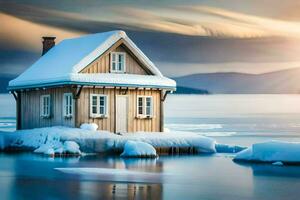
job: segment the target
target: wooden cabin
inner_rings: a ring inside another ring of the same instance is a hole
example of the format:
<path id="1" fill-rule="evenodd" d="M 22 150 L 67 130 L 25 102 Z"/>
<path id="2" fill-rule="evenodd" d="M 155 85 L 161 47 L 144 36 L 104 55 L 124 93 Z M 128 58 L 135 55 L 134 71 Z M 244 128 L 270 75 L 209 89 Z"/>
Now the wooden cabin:
<path id="1" fill-rule="evenodd" d="M 98 129 L 117 133 L 122 132 L 135 132 L 139 131 L 156 132 L 163 131 L 164 122 L 163 105 L 166 95 L 176 89 L 176 82 L 163 76 L 155 66 L 129 38 L 124 31 L 113 31 L 88 35 L 72 39 L 67 39 L 55 45 L 55 37 L 43 37 L 43 54 L 36 62 L 17 78 L 9 82 L 9 91 L 15 96 L 17 111 L 17 129 L 29 129 L 42 127 L 59 126 L 79 127 L 84 123 L 96 123 L 99 127 Z"/>

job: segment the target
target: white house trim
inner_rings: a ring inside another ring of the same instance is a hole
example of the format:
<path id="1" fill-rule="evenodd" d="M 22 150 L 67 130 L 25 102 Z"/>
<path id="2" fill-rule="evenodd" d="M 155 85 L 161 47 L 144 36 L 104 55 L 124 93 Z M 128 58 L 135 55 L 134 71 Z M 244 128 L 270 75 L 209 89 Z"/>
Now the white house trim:
<path id="1" fill-rule="evenodd" d="M 74 110 L 74 105 L 73 94 L 71 93 L 64 93 L 63 96 L 63 102 L 62 106 L 63 112 L 63 116 L 66 118 L 71 118 L 73 116 Z M 65 98 L 68 97 L 68 100 Z"/>
<path id="2" fill-rule="evenodd" d="M 138 118 L 153 118 L 153 97 L 151 96 L 142 95 L 138 95 L 136 101 L 136 113 L 137 111 L 136 116 Z M 148 97 L 151 101 L 150 102 L 150 113 L 147 113 L 147 101 Z M 142 113 L 138 112 L 140 111 L 139 109 L 140 107 L 139 103 L 139 99 L 142 99 Z"/>
<path id="3" fill-rule="evenodd" d="M 41 95 L 40 98 L 40 116 L 43 118 L 49 118 L 51 114 L 51 97 L 48 93 L 47 95 Z"/>
<path id="4" fill-rule="evenodd" d="M 162 76 L 161 72 L 158 69 L 150 60 L 134 43 L 127 35 L 124 31 L 111 31 L 112 35 L 101 44 L 93 51 L 73 67 L 73 73 L 75 72 L 79 72 L 87 66 L 94 60 L 101 55 L 119 40 L 124 39 L 126 43 L 132 50 L 139 60 L 141 60 L 150 71 L 155 75 Z"/>
<path id="5" fill-rule="evenodd" d="M 126 71 L 126 53 L 124 52 L 111 52 L 110 55 L 110 72 L 115 73 L 125 73 Z M 118 61 L 119 55 L 123 55 L 124 56 L 123 59 L 123 63 L 122 68 L 123 69 L 119 70 L 119 65 L 120 61 L 119 60 Z M 115 69 L 113 69 L 113 64 L 115 64 Z M 114 56 L 116 60 L 113 60 L 113 58 Z"/>
<path id="6" fill-rule="evenodd" d="M 90 94 L 90 117 L 93 118 L 107 118 L 109 115 L 109 99 L 108 95 L 100 94 Z M 101 109 L 100 100 L 101 97 L 104 97 L 104 113 L 100 113 Z M 96 97 L 96 105 L 93 104 L 93 97 Z M 96 113 L 93 112 L 93 107 L 96 106 Z"/>

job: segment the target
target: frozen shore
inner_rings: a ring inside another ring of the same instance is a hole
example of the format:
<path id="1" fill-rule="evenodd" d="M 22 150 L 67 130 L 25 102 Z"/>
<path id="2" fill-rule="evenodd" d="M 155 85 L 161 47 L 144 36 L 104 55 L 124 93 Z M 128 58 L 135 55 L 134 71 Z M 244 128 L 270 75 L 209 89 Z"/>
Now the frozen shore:
<path id="1" fill-rule="evenodd" d="M 9 133 L 5 132 L 0 132 L 0 149 L 5 150 L 9 149 L 26 150 L 34 151 L 38 153 L 43 153 L 49 155 L 63 153 L 73 153 L 80 154 L 81 152 L 90 153 L 104 153 L 124 150 L 125 143 L 128 141 L 143 142 L 148 144 L 156 148 L 181 147 L 181 148 L 192 147 L 196 149 L 198 153 L 216 153 L 216 147 L 215 149 L 216 142 L 214 139 L 202 136 L 195 133 L 183 132 L 177 133 L 170 132 L 166 133 L 152 133 L 148 132 L 128 133 L 120 135 L 105 131 L 96 131 L 77 128 L 59 127 L 50 127 L 48 128 L 39 128 L 27 130 L 21 130 Z M 69 143 L 73 141 L 73 144 L 66 148 L 66 143 Z M 78 144 L 78 149 L 76 146 L 74 143 Z"/>

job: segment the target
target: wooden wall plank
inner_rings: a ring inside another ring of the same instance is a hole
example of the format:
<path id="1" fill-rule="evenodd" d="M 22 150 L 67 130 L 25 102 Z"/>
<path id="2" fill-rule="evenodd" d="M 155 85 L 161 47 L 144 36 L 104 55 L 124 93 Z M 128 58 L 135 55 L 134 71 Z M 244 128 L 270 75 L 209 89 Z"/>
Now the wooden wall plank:
<path id="1" fill-rule="evenodd" d="M 75 126 L 74 116 L 72 119 L 65 119 L 63 115 L 62 105 L 64 93 L 71 92 L 71 88 L 57 88 L 53 89 L 32 91 L 23 91 L 20 95 L 22 99 L 21 104 L 21 123 L 22 129 L 62 125 L 71 127 Z M 107 88 L 83 88 L 79 99 L 77 100 L 78 104 L 77 113 L 73 113 L 77 115 L 77 125 L 84 123 L 94 123 L 98 124 L 100 130 L 107 130 L 113 132 L 115 131 L 115 95 L 121 95 L 124 90 Z M 127 92 L 129 102 L 128 119 L 128 132 L 145 131 L 160 131 L 160 90 L 129 89 Z M 109 113 L 108 118 L 90 118 L 89 103 L 90 105 L 90 95 L 92 93 L 108 95 Z M 153 97 L 153 118 L 147 119 L 142 119 L 136 118 L 137 108 L 137 95 L 145 95 Z M 50 94 L 52 98 L 52 117 L 48 119 L 40 117 L 40 96 L 46 94 Z"/>
<path id="2" fill-rule="evenodd" d="M 136 60 L 127 49 L 124 48 L 120 42 L 119 46 L 114 47 L 91 63 L 85 68 L 80 72 L 83 73 L 109 73 L 110 71 L 110 52 L 114 51 L 119 52 L 125 52 L 126 54 L 126 73 L 131 74 L 136 74 L 147 75 L 148 73 Z"/>
<path id="3" fill-rule="evenodd" d="M 64 119 L 62 109 L 62 104 L 63 94 L 66 92 L 70 92 L 70 88 L 52 88 L 54 89 L 25 91 L 21 92 L 21 96 L 23 97 L 23 101 L 21 105 L 22 114 L 22 119 L 21 123 L 23 127 L 23 129 L 27 129 L 41 127 L 55 126 L 59 125 L 70 126 L 74 126 L 74 119 Z M 51 94 L 51 118 L 41 118 L 40 113 L 40 97 L 45 94 Z"/>

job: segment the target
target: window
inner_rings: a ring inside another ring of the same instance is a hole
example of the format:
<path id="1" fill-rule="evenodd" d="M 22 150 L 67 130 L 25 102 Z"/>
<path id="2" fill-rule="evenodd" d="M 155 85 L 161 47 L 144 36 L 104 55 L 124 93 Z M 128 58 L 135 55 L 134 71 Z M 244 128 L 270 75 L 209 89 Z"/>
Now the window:
<path id="1" fill-rule="evenodd" d="M 138 115 L 143 115 L 144 114 L 143 103 L 143 99 L 145 98 L 141 97 L 138 97 Z"/>
<path id="2" fill-rule="evenodd" d="M 90 116 L 93 117 L 107 117 L 108 115 L 107 97 L 106 95 L 92 94 L 91 93 L 90 100 Z"/>
<path id="3" fill-rule="evenodd" d="M 146 106 L 146 113 L 145 111 L 146 115 L 147 116 L 151 116 L 152 114 L 152 98 L 150 97 L 146 97 L 146 103 L 145 108 Z"/>
<path id="4" fill-rule="evenodd" d="M 63 115 L 66 117 L 72 117 L 73 113 L 73 98 L 72 93 L 65 93 L 63 96 Z"/>
<path id="5" fill-rule="evenodd" d="M 50 99 L 50 95 L 42 95 L 40 98 L 40 105 L 41 117 L 50 117 L 50 103 L 51 105 Z"/>
<path id="6" fill-rule="evenodd" d="M 123 52 L 112 52 L 111 55 L 111 72 L 115 72 L 124 73 L 125 71 L 125 55 L 127 55 Z"/>
<path id="7" fill-rule="evenodd" d="M 143 118 L 148 117 L 146 118 L 151 117 L 152 117 L 153 113 L 152 112 L 153 109 L 152 98 L 151 96 L 138 96 L 137 99 L 137 117 Z"/>

